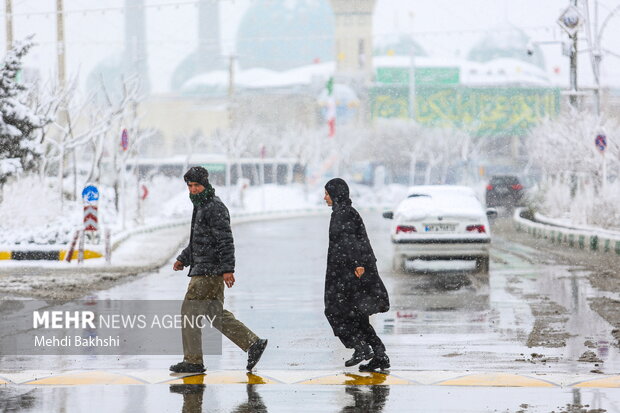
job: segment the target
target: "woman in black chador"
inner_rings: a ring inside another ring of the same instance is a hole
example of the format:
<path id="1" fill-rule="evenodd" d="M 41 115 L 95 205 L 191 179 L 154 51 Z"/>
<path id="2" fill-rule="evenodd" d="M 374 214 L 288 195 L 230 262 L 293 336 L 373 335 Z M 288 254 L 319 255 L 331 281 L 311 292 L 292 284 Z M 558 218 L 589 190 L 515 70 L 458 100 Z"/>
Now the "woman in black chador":
<path id="1" fill-rule="evenodd" d="M 387 291 L 377 271 L 376 260 L 361 217 L 351 205 L 348 186 L 344 180 L 336 178 L 329 181 L 325 186 L 325 202 L 333 208 L 329 231 L 329 245 L 324 299 L 325 303 L 325 314 L 336 336 L 341 340 L 345 347 L 354 349 L 353 357 L 345 362 L 345 367 L 353 366 L 365 360 L 372 360 L 368 363 L 360 366 L 360 371 L 372 371 L 376 369 L 386 369 L 390 367 L 389 359 L 386 354 L 384 345 L 369 322 L 369 316 L 376 313 L 385 312 L 389 309 L 389 300 Z"/>

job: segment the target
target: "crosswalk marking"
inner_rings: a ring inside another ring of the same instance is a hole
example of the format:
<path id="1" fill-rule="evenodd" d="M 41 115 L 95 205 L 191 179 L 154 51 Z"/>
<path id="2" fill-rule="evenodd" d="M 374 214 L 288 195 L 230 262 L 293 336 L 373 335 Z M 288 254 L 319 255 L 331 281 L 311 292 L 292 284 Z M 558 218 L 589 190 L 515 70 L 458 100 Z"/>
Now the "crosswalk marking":
<path id="1" fill-rule="evenodd" d="M 0 371 L 0 385 L 18 386 L 31 385 L 37 386 L 58 385 L 139 385 L 162 384 L 223 384 L 308 385 L 398 385 L 443 386 L 512 387 L 561 387 L 584 388 L 620 388 L 620 375 L 580 374 L 520 374 L 497 372 L 420 371 L 364 372 L 323 371 L 301 370 L 263 370 L 253 373 L 242 371 L 223 370 L 209 371 L 203 374 L 188 373 L 182 374 L 175 374 L 163 369 L 152 369 L 148 370 L 109 370 L 51 372 L 45 371 Z"/>

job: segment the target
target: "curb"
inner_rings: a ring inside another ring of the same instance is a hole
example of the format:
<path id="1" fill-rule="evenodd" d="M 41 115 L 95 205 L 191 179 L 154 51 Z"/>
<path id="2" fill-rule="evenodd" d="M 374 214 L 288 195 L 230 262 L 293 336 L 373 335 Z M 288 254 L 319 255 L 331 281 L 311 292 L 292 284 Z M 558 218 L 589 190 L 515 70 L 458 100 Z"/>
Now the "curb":
<path id="1" fill-rule="evenodd" d="M 0 260 L 32 261 L 36 260 L 59 261 L 63 261 L 67 257 L 68 251 L 63 249 L 64 250 L 24 250 L 0 251 Z M 104 256 L 98 251 L 85 249 L 84 252 L 84 259 L 99 258 Z M 78 251 L 74 251 L 72 255 L 72 259 L 78 260 Z"/>
<path id="2" fill-rule="evenodd" d="M 523 208 L 517 208 L 512 216 L 516 231 L 525 232 L 538 239 L 544 239 L 555 245 L 581 249 L 599 253 L 609 253 L 620 256 L 620 235 L 612 235 L 607 232 L 603 233 L 579 229 L 572 229 L 556 225 L 544 224 L 531 221 L 521 217 L 520 214 Z"/>

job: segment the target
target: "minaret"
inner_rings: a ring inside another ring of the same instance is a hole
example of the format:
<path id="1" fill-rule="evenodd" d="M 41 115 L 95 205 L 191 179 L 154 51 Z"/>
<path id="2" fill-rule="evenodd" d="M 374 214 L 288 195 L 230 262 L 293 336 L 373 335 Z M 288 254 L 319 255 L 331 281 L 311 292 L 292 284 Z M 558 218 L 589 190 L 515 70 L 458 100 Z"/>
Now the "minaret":
<path id="1" fill-rule="evenodd" d="M 125 73 L 138 76 L 140 80 L 142 93 L 148 94 L 150 89 L 148 73 L 148 67 L 146 37 L 146 24 L 144 0 L 125 0 L 125 41 L 124 62 Z"/>
<path id="2" fill-rule="evenodd" d="M 198 31 L 197 72 L 213 70 L 224 63 L 220 61 L 221 57 L 219 19 L 219 1 L 207 0 L 200 0 L 198 4 Z"/>
<path id="3" fill-rule="evenodd" d="M 330 0 L 335 18 L 335 40 L 337 67 L 337 76 L 351 78 L 367 82 L 372 78 L 372 57 L 373 53 L 372 30 L 372 17 L 376 0 Z"/>

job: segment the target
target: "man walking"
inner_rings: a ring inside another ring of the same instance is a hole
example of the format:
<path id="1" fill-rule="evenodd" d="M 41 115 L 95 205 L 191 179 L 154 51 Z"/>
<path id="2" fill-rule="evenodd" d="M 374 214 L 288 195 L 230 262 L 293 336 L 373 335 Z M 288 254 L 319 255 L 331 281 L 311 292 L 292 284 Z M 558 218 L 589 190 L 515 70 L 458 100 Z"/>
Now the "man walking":
<path id="1" fill-rule="evenodd" d="M 188 266 L 190 280 L 183 304 L 182 313 L 188 313 L 190 307 L 194 308 L 192 301 L 201 300 L 212 300 L 223 306 L 224 298 L 224 283 L 230 289 L 235 283 L 234 272 L 235 261 L 234 252 L 234 245 L 228 209 L 216 195 L 208 179 L 208 171 L 202 167 L 193 167 L 183 176 L 189 190 L 191 200 L 194 206 L 193 210 L 189 245 L 180 254 L 173 266 L 174 271 L 179 271 Z M 247 370 L 250 371 L 257 364 L 267 345 L 267 339 L 261 339 L 228 311 L 223 309 L 220 322 L 214 324 L 226 337 L 248 354 Z M 183 325 L 182 335 L 184 358 L 182 362 L 170 366 L 170 370 L 177 373 L 196 372 L 204 372 L 201 329 Z"/>

